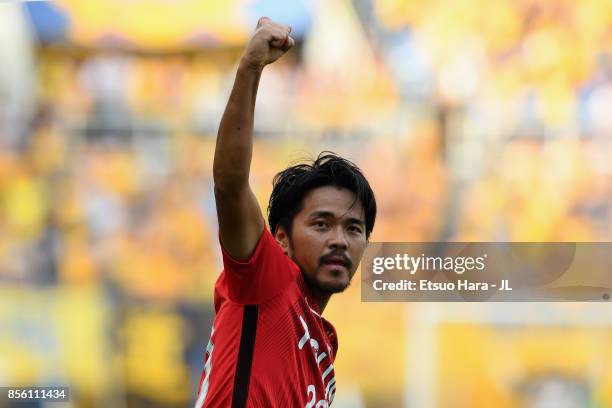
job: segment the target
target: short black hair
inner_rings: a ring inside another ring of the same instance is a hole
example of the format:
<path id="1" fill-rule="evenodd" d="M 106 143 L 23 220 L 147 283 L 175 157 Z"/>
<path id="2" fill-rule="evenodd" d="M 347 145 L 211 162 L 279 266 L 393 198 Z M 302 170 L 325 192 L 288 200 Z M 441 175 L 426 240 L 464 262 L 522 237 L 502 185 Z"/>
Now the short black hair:
<path id="1" fill-rule="evenodd" d="M 330 185 L 344 188 L 354 193 L 356 197 L 355 202 L 360 201 L 365 214 L 365 226 L 366 238 L 368 239 L 374 226 L 376 215 L 376 202 L 374 194 L 367 180 L 359 168 L 353 163 L 330 151 L 322 151 L 315 160 L 294 165 L 276 174 L 273 180 L 273 188 L 268 207 L 268 219 L 270 231 L 274 234 L 280 225 L 291 236 L 293 218 L 303 209 L 304 198 L 308 192 L 316 188 Z"/>

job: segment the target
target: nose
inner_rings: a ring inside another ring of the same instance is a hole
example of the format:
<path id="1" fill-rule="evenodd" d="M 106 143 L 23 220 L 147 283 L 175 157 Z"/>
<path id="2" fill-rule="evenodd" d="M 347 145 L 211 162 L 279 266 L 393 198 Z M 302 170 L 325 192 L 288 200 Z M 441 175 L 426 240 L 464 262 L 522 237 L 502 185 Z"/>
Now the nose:
<path id="1" fill-rule="evenodd" d="M 348 248 L 348 242 L 345 232 L 343 228 L 339 226 L 333 230 L 332 235 L 328 244 L 332 248 L 339 248 L 345 250 Z"/>

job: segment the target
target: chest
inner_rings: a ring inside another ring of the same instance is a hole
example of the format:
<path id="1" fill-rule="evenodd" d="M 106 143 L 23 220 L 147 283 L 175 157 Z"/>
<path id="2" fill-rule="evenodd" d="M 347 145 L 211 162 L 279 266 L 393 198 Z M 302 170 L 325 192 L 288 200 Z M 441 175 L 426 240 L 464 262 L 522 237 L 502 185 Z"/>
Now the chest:
<path id="1" fill-rule="evenodd" d="M 266 359 L 255 364 L 255 371 L 265 370 L 266 374 L 261 376 L 262 383 L 257 386 L 268 388 L 263 382 L 270 380 L 270 387 L 274 386 L 275 393 L 278 398 L 292 398 L 291 405 L 307 406 L 308 401 L 314 401 L 315 405 L 323 401 L 330 403 L 335 392 L 335 381 L 334 362 L 337 344 L 329 339 L 334 339 L 335 331 L 332 326 L 307 305 L 307 301 L 303 300 L 261 314 L 262 331 L 257 333 L 260 355 Z"/>

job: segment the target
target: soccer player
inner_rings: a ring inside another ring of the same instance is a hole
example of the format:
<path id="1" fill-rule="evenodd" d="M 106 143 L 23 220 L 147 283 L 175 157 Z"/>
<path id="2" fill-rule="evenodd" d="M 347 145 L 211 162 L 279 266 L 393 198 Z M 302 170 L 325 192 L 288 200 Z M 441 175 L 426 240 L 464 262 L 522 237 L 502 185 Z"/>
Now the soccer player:
<path id="1" fill-rule="evenodd" d="M 339 346 L 334 327 L 321 316 L 332 294 L 343 291 L 349 284 L 366 247 L 376 217 L 376 204 L 373 192 L 360 170 L 352 163 L 332 153 L 322 153 L 313 163 L 296 165 L 276 174 L 269 204 L 268 229 L 254 195 L 249 186 L 254 109 L 258 84 L 263 68 L 276 60 L 294 46 L 290 28 L 264 17 L 260 19 L 240 62 L 231 94 L 219 128 L 214 161 L 215 195 L 224 268 L 216 283 L 214 304 L 216 312 L 195 407 L 329 407 L 336 390 L 333 363 Z"/>

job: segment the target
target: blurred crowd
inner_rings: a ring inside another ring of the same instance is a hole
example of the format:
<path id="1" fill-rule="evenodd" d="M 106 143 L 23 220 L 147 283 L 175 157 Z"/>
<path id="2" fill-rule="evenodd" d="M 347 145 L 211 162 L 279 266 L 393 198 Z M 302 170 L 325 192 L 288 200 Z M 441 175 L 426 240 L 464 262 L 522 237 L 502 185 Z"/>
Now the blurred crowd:
<path id="1" fill-rule="evenodd" d="M 275 173 L 295 161 L 329 148 L 353 160 L 363 169 L 374 189 L 380 207 L 373 241 L 607 241 L 612 237 L 612 10 L 612 0 L 431 1 L 357 0 L 320 2 L 310 32 L 299 38 L 296 50 L 264 72 L 258 97 L 252 183 L 264 212 Z M 123 350 L 118 368 L 137 397 L 132 406 L 152 403 L 155 388 L 176 384 L 160 406 L 179 406 L 193 397 L 207 332 L 190 329 L 194 324 L 210 325 L 213 284 L 221 268 L 211 172 L 216 130 L 230 89 L 241 49 L 231 48 L 165 54 L 41 46 L 36 49 L 37 108 L 17 143 L 3 143 L 0 155 L 0 292 L 21 300 L 28 289 L 92 290 L 91 308 L 108 312 L 108 303 L 126 305 L 119 322 L 100 318 L 99 326 L 118 327 L 114 333 L 119 346 L 109 339 L 99 351 L 100 368 L 85 378 L 110 380 L 104 362 L 117 346 Z M 362 391 L 367 404 L 387 398 L 390 405 L 402 400 L 402 367 L 378 357 L 362 357 L 359 342 L 341 342 L 347 368 L 379 364 L 390 380 L 382 385 L 374 379 L 348 375 Z M 372 310 L 360 306 L 361 317 L 381 325 L 403 318 L 401 309 L 381 305 Z M 0 377 L 39 382 L 42 368 L 21 370 L 0 366 Z M 147 337 L 153 354 L 170 356 L 151 371 L 141 361 L 150 355 L 137 347 Z M 339 325 L 355 337 L 365 336 L 356 320 Z M 0 318 L 16 321 L 21 311 L 7 306 L 0 310 Z M 177 337 L 165 338 L 160 323 L 179 326 Z M 402 354 L 401 328 L 388 349 Z M 15 351 L 21 344 L 0 336 L 0 346 Z M 358 290 L 341 303 L 358 302 Z M 53 378 L 72 378 L 70 373 L 53 373 Z"/>

